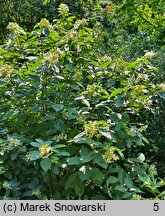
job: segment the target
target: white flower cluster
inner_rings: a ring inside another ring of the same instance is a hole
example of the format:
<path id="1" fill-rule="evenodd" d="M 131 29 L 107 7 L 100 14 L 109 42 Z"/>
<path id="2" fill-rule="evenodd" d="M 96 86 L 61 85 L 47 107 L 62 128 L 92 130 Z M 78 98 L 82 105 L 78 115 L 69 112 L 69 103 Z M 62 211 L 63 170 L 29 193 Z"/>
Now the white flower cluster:
<path id="1" fill-rule="evenodd" d="M 20 35 L 21 34 L 26 35 L 26 32 L 22 29 L 24 28 L 21 28 L 18 24 L 13 22 L 9 22 L 8 27 L 7 25 L 7 29 L 8 29 L 14 32 L 15 34 Z"/>
<path id="2" fill-rule="evenodd" d="M 157 53 L 155 53 L 151 50 L 150 52 L 146 52 L 144 56 L 145 57 L 148 59 L 150 59 Z"/>
<path id="3" fill-rule="evenodd" d="M 68 13 L 69 11 L 69 9 L 67 5 L 65 4 L 60 4 L 58 8 L 58 12 L 62 15 L 64 15 Z"/>

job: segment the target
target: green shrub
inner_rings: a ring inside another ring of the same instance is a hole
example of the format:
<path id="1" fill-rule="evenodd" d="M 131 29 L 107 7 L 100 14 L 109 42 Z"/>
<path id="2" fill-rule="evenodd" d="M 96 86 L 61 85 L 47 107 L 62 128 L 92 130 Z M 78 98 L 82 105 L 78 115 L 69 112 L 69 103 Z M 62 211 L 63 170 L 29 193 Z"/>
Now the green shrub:
<path id="1" fill-rule="evenodd" d="M 76 17 L 82 18 L 86 18 L 90 20 L 91 26 L 92 24 L 93 26 L 97 19 L 97 15 L 96 12 L 100 8 L 99 4 L 97 0 L 86 0 L 88 1 L 80 0 L 71 1 L 65 0 L 64 1 L 58 0 L 22 0 L 20 5 L 20 0 L 2 0 L 4 1 L 0 1 L 0 6 L 1 10 L 0 15 L 1 20 L 0 25 L 0 44 L 2 44 L 8 32 L 6 28 L 10 21 L 11 22 L 15 22 L 17 23 L 28 32 L 32 31 L 32 30 L 36 23 L 38 23 L 42 18 L 46 18 L 51 21 L 52 21 L 57 18 L 58 18 L 58 6 L 62 3 L 66 3 L 69 7 L 72 14 L 76 15 Z"/>
<path id="2" fill-rule="evenodd" d="M 58 9 L 60 15 L 58 19 L 51 22 L 44 18 L 37 24 L 31 32 L 26 32 L 17 23 L 10 23 L 8 27 L 10 34 L 7 41 L 0 47 L 0 95 L 1 99 L 0 104 L 0 134 L 1 138 L 0 143 L 0 159 L 1 163 L 0 170 L 0 189 L 1 199 L 118 199 L 136 199 L 139 193 L 144 199 L 155 198 L 163 199 L 164 180 L 157 178 L 156 168 L 148 163 L 141 151 L 144 146 L 149 145 L 148 140 L 143 136 L 146 126 L 137 121 L 139 114 L 149 109 L 152 102 L 152 95 L 157 94 L 156 89 L 150 78 L 157 70 L 151 63 L 147 55 L 132 61 L 128 62 L 121 58 L 114 58 L 108 55 L 103 56 L 99 48 L 98 36 L 94 30 L 88 26 L 88 22 L 84 19 L 80 20 L 68 13 L 69 7 L 62 3 Z"/>

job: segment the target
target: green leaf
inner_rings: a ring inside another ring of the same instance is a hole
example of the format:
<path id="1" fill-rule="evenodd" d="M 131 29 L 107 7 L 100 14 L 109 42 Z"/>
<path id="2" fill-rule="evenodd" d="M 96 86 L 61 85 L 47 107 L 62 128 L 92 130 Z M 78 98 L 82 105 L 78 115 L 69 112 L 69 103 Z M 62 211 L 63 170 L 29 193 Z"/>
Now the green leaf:
<path id="1" fill-rule="evenodd" d="M 158 92 L 158 94 L 161 98 L 165 99 L 165 92 Z"/>
<path id="2" fill-rule="evenodd" d="M 81 158 L 80 159 L 82 163 L 86 163 L 92 160 L 93 160 L 93 155 L 94 157 L 93 153 L 94 152 L 92 152 L 87 148 L 83 146 L 80 151 L 80 154 Z"/>
<path id="3" fill-rule="evenodd" d="M 83 195 L 84 191 L 84 185 L 83 181 L 79 178 L 78 177 L 74 188 L 75 190 L 76 195 L 79 197 L 81 197 Z"/>
<path id="4" fill-rule="evenodd" d="M 51 168 L 51 170 L 55 175 L 59 175 L 59 167 L 55 165 Z"/>
<path id="5" fill-rule="evenodd" d="M 50 159 L 48 158 L 43 158 L 40 162 L 41 167 L 45 172 L 50 169 L 52 163 Z"/>
<path id="6" fill-rule="evenodd" d="M 32 151 L 34 152 L 30 152 L 30 160 L 33 161 L 38 159 L 39 157 L 39 151 Z"/>
<path id="7" fill-rule="evenodd" d="M 78 176 L 78 174 L 76 173 L 72 173 L 69 177 L 66 183 L 65 184 L 65 189 L 74 188 L 74 184 L 76 183 Z"/>
<path id="8" fill-rule="evenodd" d="M 106 196 L 102 195 L 97 195 L 95 196 L 94 196 L 90 199 L 95 200 L 106 200 Z"/>
<path id="9" fill-rule="evenodd" d="M 142 145 L 142 139 L 141 135 L 136 136 L 134 138 L 134 142 L 138 145 Z"/>
<path id="10" fill-rule="evenodd" d="M 110 97 L 112 97 L 123 92 L 125 90 L 129 88 L 127 87 L 123 87 L 125 88 L 119 88 L 113 91 L 110 95 Z"/>
<path id="11" fill-rule="evenodd" d="M 55 123 L 55 127 L 58 131 L 62 132 L 65 132 L 65 124 L 63 120 L 59 119 L 58 120 L 57 119 Z"/>
<path id="12" fill-rule="evenodd" d="M 61 111 L 64 107 L 64 105 L 62 104 L 52 104 L 51 107 L 57 112 Z"/>
<path id="13" fill-rule="evenodd" d="M 127 199 L 133 194 L 129 192 L 125 192 L 122 196 L 122 199 Z"/>
<path id="14" fill-rule="evenodd" d="M 125 100 L 124 98 L 119 95 L 118 95 L 115 103 L 116 107 L 120 107 L 124 104 Z"/>
<path id="15" fill-rule="evenodd" d="M 91 61 L 91 63 L 92 65 L 100 67 L 100 63 L 97 62 L 99 61 Z"/>
<path id="16" fill-rule="evenodd" d="M 130 176 L 127 174 L 125 180 L 125 182 L 128 188 L 132 188 L 133 186 L 133 182 Z"/>
<path id="17" fill-rule="evenodd" d="M 105 169 L 109 166 L 108 165 L 105 160 L 104 160 L 102 156 L 102 152 L 97 152 L 99 153 L 93 153 L 92 155 L 94 163 L 95 163 L 101 167 Z"/>
<path id="18" fill-rule="evenodd" d="M 80 155 L 83 156 L 81 157 L 86 156 L 92 152 L 88 149 L 90 148 L 84 147 L 83 146 L 80 150 Z"/>
<path id="19" fill-rule="evenodd" d="M 76 165 L 82 163 L 80 159 L 81 158 L 76 157 L 72 157 L 68 159 L 67 160 L 68 165 Z"/>
<path id="20" fill-rule="evenodd" d="M 66 145 L 62 144 L 57 144 L 53 146 L 55 149 L 60 149 L 66 147 Z"/>
<path id="21" fill-rule="evenodd" d="M 90 104 L 88 100 L 84 99 L 83 102 L 87 107 L 90 107 Z"/>
<path id="22" fill-rule="evenodd" d="M 30 142 L 31 146 L 39 148 L 42 144 L 41 144 L 37 142 L 31 142 L 31 144 Z"/>
<path id="23" fill-rule="evenodd" d="M 92 174 L 90 178 L 97 183 L 101 184 L 103 180 L 103 174 L 100 170 L 96 168 L 92 168 L 91 173 L 92 171 Z"/>
<path id="24" fill-rule="evenodd" d="M 146 143 L 149 144 L 149 142 L 147 138 L 143 137 L 142 136 L 142 140 Z"/>
<path id="25" fill-rule="evenodd" d="M 89 166 L 85 166 L 84 169 L 83 173 L 82 171 L 79 171 L 79 177 L 80 177 L 82 181 L 86 180 L 90 178 L 92 174 L 92 170 Z"/>
<path id="26" fill-rule="evenodd" d="M 0 135 L 6 135 L 7 133 L 5 129 L 1 130 L 0 131 Z"/>
<path id="27" fill-rule="evenodd" d="M 70 156 L 70 153 L 66 151 L 62 150 L 56 149 L 56 152 L 58 156 L 67 156 L 65 157 Z"/>
<path id="28" fill-rule="evenodd" d="M 11 172 L 7 171 L 8 172 L 3 173 L 3 176 L 8 179 L 11 180 L 12 180 L 13 177 L 12 176 Z"/>
<path id="29" fill-rule="evenodd" d="M 109 174 L 114 173 L 118 173 L 118 166 L 117 168 L 113 168 L 109 169 L 108 173 L 111 173 Z"/>
<path id="30" fill-rule="evenodd" d="M 118 179 L 120 183 L 124 183 L 125 181 L 126 176 L 127 174 L 125 170 L 121 168 L 119 168 L 118 177 Z"/>
<path id="31" fill-rule="evenodd" d="M 128 158 L 128 162 L 133 164 L 136 163 L 141 163 L 143 161 L 138 160 L 140 159 L 134 158 Z"/>
<path id="32" fill-rule="evenodd" d="M 60 80 L 65 80 L 63 76 L 57 75 L 55 77 Z"/>
<path id="33" fill-rule="evenodd" d="M 42 32 L 47 38 L 50 34 L 50 32 L 48 28 L 43 28 Z"/>
<path id="34" fill-rule="evenodd" d="M 93 154 L 91 153 L 85 156 L 82 156 L 81 158 L 81 162 L 84 163 L 91 162 L 89 161 L 93 160 Z"/>
<path id="35" fill-rule="evenodd" d="M 94 142 L 92 139 L 88 138 L 80 138 L 76 139 L 74 138 L 75 143 L 80 144 L 93 144 Z"/>
<path id="36" fill-rule="evenodd" d="M 11 155 L 11 159 L 12 161 L 16 159 L 18 155 L 18 153 L 12 153 Z"/>
<path id="37" fill-rule="evenodd" d="M 115 190 L 122 192 L 125 192 L 126 190 L 127 189 L 123 186 L 122 186 L 119 185 L 115 187 Z"/>
<path id="38" fill-rule="evenodd" d="M 37 142 L 41 144 L 44 144 L 44 141 L 41 139 L 36 139 Z"/>
<path id="39" fill-rule="evenodd" d="M 118 182 L 118 178 L 114 177 L 115 176 L 110 176 L 107 180 L 107 182 L 106 180 L 107 184 L 112 184 Z"/>
<path id="40" fill-rule="evenodd" d="M 99 130 L 100 133 L 105 137 L 111 140 L 112 138 L 111 134 L 109 133 L 111 132 L 106 132 Z"/>
<path id="41" fill-rule="evenodd" d="M 32 195 L 32 190 L 27 190 L 29 191 L 25 191 L 22 196 L 25 197 L 29 197 L 27 196 L 31 197 Z"/>
<path id="42" fill-rule="evenodd" d="M 85 134 L 85 132 L 82 132 L 80 133 L 73 138 L 75 140 L 76 140 L 84 136 Z"/>

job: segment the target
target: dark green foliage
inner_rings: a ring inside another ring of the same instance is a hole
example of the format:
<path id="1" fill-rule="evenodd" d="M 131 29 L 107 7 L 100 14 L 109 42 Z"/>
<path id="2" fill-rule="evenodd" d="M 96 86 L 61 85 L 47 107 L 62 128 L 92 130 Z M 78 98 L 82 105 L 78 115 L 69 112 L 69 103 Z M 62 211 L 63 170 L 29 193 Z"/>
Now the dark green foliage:
<path id="1" fill-rule="evenodd" d="M 109 3 L 101 6 L 95 1 L 77 1 L 73 4 L 69 1 L 65 1 L 70 7 L 64 4 L 59 5 L 62 1 L 56 1 L 55 18 L 52 11 L 47 15 L 54 1 L 39 1 L 42 9 L 37 8 L 34 1 L 29 4 L 29 12 L 20 20 L 21 28 L 18 24 L 11 22 L 8 26 L 9 35 L 0 47 L 0 159 L 1 163 L 0 170 L 0 199 L 135 199 L 164 199 L 164 170 L 156 168 L 158 157 L 163 158 L 164 139 L 163 135 L 164 101 L 163 62 L 161 65 L 162 51 L 155 54 L 156 50 L 152 51 L 155 41 L 155 33 L 151 37 L 151 48 L 149 42 L 145 44 L 146 40 L 137 26 L 140 18 L 136 17 L 135 22 L 131 27 L 126 26 L 126 20 L 122 20 L 122 15 L 126 10 L 119 7 L 122 1 L 117 5 L 111 3 L 108 10 Z M 149 25 L 140 23 L 146 34 L 151 34 Z M 36 15 L 33 25 L 29 24 L 28 13 Z M 86 3 L 93 5 L 93 9 L 85 7 Z M 132 51 L 140 42 L 144 45 Z M 91 12 L 93 14 L 89 20 L 85 19 Z M 134 37 L 136 42 L 129 43 Z M 40 17 L 40 11 L 46 11 Z M 133 12 L 131 3 L 129 9 Z M 35 10 L 39 10 L 37 16 Z M 105 20 L 109 15 L 109 21 Z M 50 19 L 43 18 L 39 20 L 42 16 Z M 112 25 L 107 24 L 110 20 Z M 69 12 L 73 11 L 74 16 Z M 120 35 L 125 32 L 125 36 Z M 156 132 L 153 127 L 157 127 Z M 83 19 L 79 18 L 84 15 Z"/>

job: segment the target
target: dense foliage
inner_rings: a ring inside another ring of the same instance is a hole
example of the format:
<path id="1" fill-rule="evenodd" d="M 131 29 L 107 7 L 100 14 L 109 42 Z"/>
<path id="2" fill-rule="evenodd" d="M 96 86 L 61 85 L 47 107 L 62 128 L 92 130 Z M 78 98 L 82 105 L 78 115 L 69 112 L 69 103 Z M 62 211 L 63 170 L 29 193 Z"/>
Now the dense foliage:
<path id="1" fill-rule="evenodd" d="M 15 22 L 17 23 L 27 31 L 31 31 L 37 22 L 39 22 L 42 18 L 46 18 L 50 21 L 53 21 L 54 18 L 58 17 L 58 7 L 61 3 L 65 3 L 69 6 L 70 10 L 70 12 L 76 16 L 76 17 L 81 18 L 82 16 L 87 19 L 90 15 L 90 20 L 97 20 L 96 15 L 95 13 L 99 7 L 98 2 L 97 0 L 73 0 L 75 1 L 66 0 L 62 1 L 62 0 L 21 0 L 0 0 L 0 9 L 1 7 L 0 17 L 1 21 L 0 22 L 0 42 L 2 42 L 5 38 L 8 32 L 6 28 L 9 22 Z"/>
<path id="2" fill-rule="evenodd" d="M 4 34 L 3 42 L 0 48 L 0 184 L 0 199 L 165 199 L 164 161 L 165 157 L 164 122 L 164 103 L 165 93 L 163 57 L 164 49 L 162 39 L 163 26 L 162 9 L 164 5 L 163 1 L 158 1 L 154 10 L 155 1 L 150 1 L 149 7 L 146 1 L 110 1 L 75 1 L 74 5 L 66 1 L 25 1 L 20 7 L 18 12 L 23 14 L 17 14 L 16 1 L 8 0 L 2 14 L 6 14 L 7 9 L 11 15 L 10 20 L 6 20 L 8 16 L 3 16 L 4 30 L 6 25 L 10 21 Z M 33 16 L 33 20 L 28 19 Z M 52 4 L 56 5 L 53 9 Z"/>

